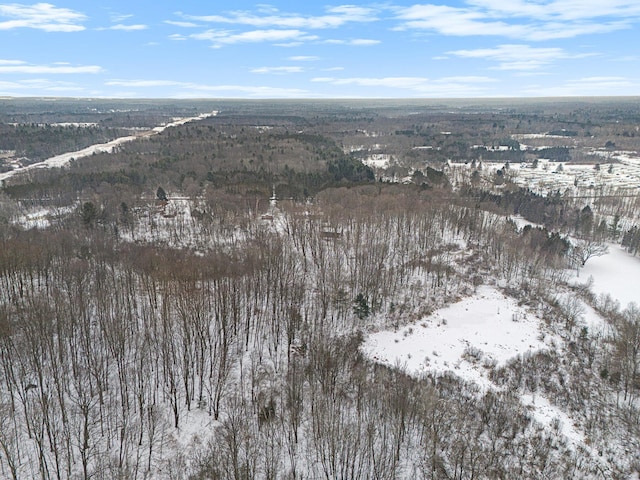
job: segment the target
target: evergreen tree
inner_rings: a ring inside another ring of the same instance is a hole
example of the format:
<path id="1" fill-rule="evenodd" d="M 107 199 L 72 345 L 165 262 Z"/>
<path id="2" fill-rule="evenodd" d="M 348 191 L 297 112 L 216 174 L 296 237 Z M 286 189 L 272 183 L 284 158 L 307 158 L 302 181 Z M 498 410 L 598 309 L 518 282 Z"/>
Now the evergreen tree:
<path id="1" fill-rule="evenodd" d="M 157 199 L 163 201 L 168 201 L 168 198 L 166 193 L 164 189 L 160 186 L 159 186 L 157 190 L 156 195 Z"/>
<path id="2" fill-rule="evenodd" d="M 362 320 L 368 317 L 370 313 L 370 309 L 366 297 L 361 293 L 357 293 L 359 294 L 355 297 L 353 311 L 356 316 L 361 320 Z"/>

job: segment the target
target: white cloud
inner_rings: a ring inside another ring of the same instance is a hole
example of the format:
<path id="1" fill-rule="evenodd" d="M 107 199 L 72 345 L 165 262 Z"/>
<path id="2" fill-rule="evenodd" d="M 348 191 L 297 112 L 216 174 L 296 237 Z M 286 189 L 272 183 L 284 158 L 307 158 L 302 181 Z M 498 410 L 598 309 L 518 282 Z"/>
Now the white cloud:
<path id="1" fill-rule="evenodd" d="M 119 23 L 123 22 L 123 21 L 133 17 L 133 15 L 131 14 L 127 14 L 111 13 L 110 17 L 112 22 L 115 23 Z"/>
<path id="2" fill-rule="evenodd" d="M 418 77 L 383 77 L 379 78 L 371 77 L 335 78 L 327 77 L 313 78 L 312 81 L 330 83 L 334 85 L 352 85 L 374 87 L 409 88 L 415 88 L 428 82 L 428 78 Z"/>
<path id="3" fill-rule="evenodd" d="M 640 17 L 640 4 L 635 0 L 612 0 L 605 2 L 596 0 L 467 0 L 466 6 L 456 7 L 432 4 L 418 4 L 407 7 L 396 7 L 396 17 L 401 23 L 397 29 L 425 30 L 452 36 L 499 36 L 538 41 L 553 39 L 570 38 L 586 34 L 605 33 L 630 27 Z"/>
<path id="4" fill-rule="evenodd" d="M 492 35 L 519 36 L 525 33 L 521 26 L 513 25 L 500 21 L 487 21 L 488 16 L 478 10 L 452 7 L 441 5 L 416 5 L 398 10 L 398 18 L 403 21 L 402 27 L 410 29 L 432 30 L 445 35 L 459 36 L 482 35 Z"/>
<path id="5" fill-rule="evenodd" d="M 39 3 L 31 5 L 15 4 L 0 4 L 0 17 L 8 18 L 11 20 L 4 21 L 0 21 L 0 30 L 7 30 L 19 28 L 30 28 L 37 29 L 49 32 L 70 32 L 85 30 L 85 27 L 79 24 L 87 19 L 84 14 L 65 8 L 60 8 L 48 3 Z"/>
<path id="6" fill-rule="evenodd" d="M 287 58 L 289 59 L 287 60 L 294 61 L 314 61 L 319 60 L 319 57 L 315 56 L 292 56 Z"/>
<path id="7" fill-rule="evenodd" d="M 349 23 L 360 23 L 376 21 L 376 10 L 371 8 L 351 5 L 344 5 L 326 9 L 326 14 L 317 16 L 283 13 L 274 8 L 262 9 L 259 14 L 243 11 L 232 12 L 226 15 L 188 15 L 182 14 L 184 18 L 201 22 L 234 24 L 262 28 L 268 27 L 306 29 L 317 29 L 336 28 Z"/>
<path id="8" fill-rule="evenodd" d="M 617 76 L 592 76 L 566 81 L 564 84 L 551 86 L 533 85 L 525 87 L 522 91 L 523 94 L 539 96 L 609 96 L 613 91 L 617 95 L 636 95 L 640 87 L 640 82 L 625 77 Z"/>
<path id="9" fill-rule="evenodd" d="M 179 21 L 175 21 L 167 20 L 163 22 L 170 25 L 181 27 L 184 28 L 194 28 L 202 26 L 193 22 Z"/>
<path id="10" fill-rule="evenodd" d="M 411 95 L 421 97 L 461 97 L 484 96 L 488 95 L 487 85 L 497 81 L 489 77 L 477 76 L 459 76 L 457 77 L 445 77 L 433 80 L 425 77 L 355 77 L 349 78 L 317 77 L 312 79 L 312 82 L 325 83 L 337 86 L 347 86 L 368 87 L 375 89 L 372 96 L 384 96 L 390 90 L 395 97 L 404 96 L 406 91 L 411 91 Z M 379 91 L 380 88 L 388 90 Z"/>
<path id="11" fill-rule="evenodd" d="M 187 84 L 180 82 L 168 80 L 111 80 L 106 82 L 105 81 L 105 85 L 112 86 L 120 86 L 136 88 L 150 88 L 155 87 L 178 86 L 183 86 Z"/>
<path id="12" fill-rule="evenodd" d="M 0 66 L 7 65 L 22 65 L 26 64 L 26 62 L 19 60 L 12 60 L 0 59 Z"/>
<path id="13" fill-rule="evenodd" d="M 191 89 L 198 92 L 209 92 L 218 95 L 224 92 L 228 92 L 228 97 L 232 97 L 244 95 L 257 98 L 297 98 L 309 96 L 309 92 L 303 89 L 274 87 L 268 86 L 252 86 L 230 85 L 192 85 Z"/>
<path id="14" fill-rule="evenodd" d="M 434 83 L 439 83 L 443 84 L 450 83 L 457 83 L 455 84 L 464 83 L 470 84 L 481 83 L 491 83 L 496 82 L 496 79 L 494 78 L 483 76 L 453 76 L 451 77 L 445 77 L 434 80 Z"/>
<path id="15" fill-rule="evenodd" d="M 303 67 L 297 66 L 280 66 L 278 67 L 262 67 L 256 68 L 251 70 L 251 73 L 268 74 L 283 74 L 300 73 L 304 71 Z"/>
<path id="16" fill-rule="evenodd" d="M 640 15 L 640 4 L 635 0 L 540 0 L 536 1 L 520 0 L 469 0 L 468 3 L 472 6 L 481 8 L 507 16 L 535 18 L 541 20 L 560 20 L 565 21 L 588 20 L 596 18 L 609 17 L 627 18 Z"/>
<path id="17" fill-rule="evenodd" d="M 298 30 L 283 30 L 272 29 L 268 30 L 256 30 L 239 33 L 235 33 L 221 30 L 211 30 L 201 33 L 189 35 L 191 38 L 211 41 L 214 47 L 218 47 L 225 45 L 244 43 L 259 43 L 268 42 L 272 43 L 287 42 L 299 42 L 303 41 L 316 40 L 316 36 L 309 35 L 302 31 Z"/>
<path id="18" fill-rule="evenodd" d="M 368 46 L 375 45 L 381 43 L 379 40 L 371 39 L 353 39 L 355 40 L 351 40 L 350 45 L 361 46 Z"/>
<path id="19" fill-rule="evenodd" d="M 329 39 L 324 41 L 324 43 L 331 44 L 341 45 L 360 46 L 372 46 L 381 43 L 381 41 L 373 39 Z"/>
<path id="20" fill-rule="evenodd" d="M 86 66 L 54 65 L 30 65 L 23 62 L 22 63 L 6 64 L 0 63 L 0 73 L 19 74 L 94 74 L 102 72 L 102 67 L 93 65 Z"/>
<path id="21" fill-rule="evenodd" d="M 306 98 L 313 96 L 309 91 L 296 88 L 286 88 L 266 86 L 228 85 L 211 85 L 169 80 L 153 79 L 144 80 L 139 78 L 138 80 L 110 80 L 104 84 L 108 87 L 122 87 L 132 89 L 142 89 L 170 87 L 172 92 L 169 96 L 176 98 L 188 98 L 215 97 L 236 98 L 241 97 L 264 98 Z M 130 90 L 115 92 L 120 96 L 133 97 L 140 96 L 140 92 Z"/>
<path id="22" fill-rule="evenodd" d="M 148 26 L 143 24 L 137 24 L 127 25 L 121 24 L 117 24 L 107 28 L 105 29 L 109 30 L 130 31 L 135 31 L 144 30 L 148 28 Z"/>
<path id="23" fill-rule="evenodd" d="M 47 79 L 31 79 L 11 82 L 7 81 L 0 81 L 0 94 L 7 94 L 12 95 L 19 94 L 24 92 L 29 95 L 38 95 L 38 92 L 51 93 L 58 93 L 63 92 L 68 94 L 73 93 L 80 95 L 84 93 L 85 89 L 81 86 L 70 82 L 63 82 L 51 81 Z"/>
<path id="24" fill-rule="evenodd" d="M 578 58 L 582 58 L 590 54 L 573 55 L 569 54 L 564 50 L 556 47 L 540 48 L 522 44 L 504 44 L 493 48 L 473 49 L 465 49 L 446 52 L 449 55 L 465 58 L 473 58 L 490 60 L 498 62 L 497 69 L 504 70 L 535 70 L 550 64 L 561 59 Z"/>

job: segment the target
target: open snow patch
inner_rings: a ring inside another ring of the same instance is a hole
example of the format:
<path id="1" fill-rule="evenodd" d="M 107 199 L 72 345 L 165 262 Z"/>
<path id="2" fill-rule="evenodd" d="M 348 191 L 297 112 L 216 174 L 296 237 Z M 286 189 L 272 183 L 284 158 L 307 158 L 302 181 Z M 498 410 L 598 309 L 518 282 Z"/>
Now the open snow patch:
<path id="1" fill-rule="evenodd" d="M 640 278 L 640 258 L 634 256 L 625 251 L 623 247 L 613 244 L 608 244 L 608 253 L 602 256 L 589 259 L 586 264 L 579 272 L 579 276 L 572 279 L 572 283 L 589 283 L 593 292 L 598 295 L 609 294 L 614 299 L 620 302 L 622 309 L 632 302 L 640 303 L 640 295 L 637 286 L 637 283 L 632 280 Z"/>
<path id="2" fill-rule="evenodd" d="M 376 154 L 372 154 L 366 157 L 363 161 L 364 164 L 370 167 L 377 168 L 386 168 L 389 166 L 391 159 L 391 155 L 387 154 L 378 153 Z"/>
<path id="3" fill-rule="evenodd" d="M 380 363 L 405 369 L 410 374 L 418 376 L 428 373 L 439 374 L 450 372 L 467 381 L 474 382 L 486 390 L 494 387 L 487 374 L 493 367 L 503 365 L 518 355 L 543 349 L 547 346 L 540 340 L 539 319 L 517 304 L 516 300 L 503 294 L 493 287 L 484 286 L 479 288 L 477 294 L 436 312 L 419 322 L 396 331 L 383 331 L 370 335 L 364 343 L 363 350 L 368 357 Z"/>
<path id="4" fill-rule="evenodd" d="M 549 402 L 545 397 L 538 395 L 525 394 L 521 398 L 522 402 L 530 411 L 534 419 L 540 424 L 545 427 L 554 429 L 568 440 L 570 445 L 574 446 L 583 446 L 585 438 L 583 434 L 575 427 L 572 419 L 563 411 Z"/>

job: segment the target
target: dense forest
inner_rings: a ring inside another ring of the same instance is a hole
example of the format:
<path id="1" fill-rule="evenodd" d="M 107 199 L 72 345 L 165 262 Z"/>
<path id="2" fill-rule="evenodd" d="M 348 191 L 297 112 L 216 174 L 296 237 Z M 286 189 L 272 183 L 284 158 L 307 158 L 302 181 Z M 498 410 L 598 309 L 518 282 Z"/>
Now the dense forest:
<path id="1" fill-rule="evenodd" d="M 563 162 L 610 140 L 638 149 L 633 127 L 640 117 L 638 104 L 606 103 L 483 105 L 421 105 L 346 103 L 237 102 L 168 104 L 137 104 L 139 118 L 166 118 L 218 110 L 218 114 L 124 144 L 115 151 L 73 160 L 65 168 L 29 170 L 6 179 L 0 199 L 0 478 L 332 479 L 426 479 L 635 478 L 640 472 L 640 310 L 571 280 L 590 260 L 619 244 L 635 255 L 639 250 L 637 195 L 542 195 L 493 174 L 475 178 L 471 168 L 454 170 L 449 160 L 490 162 L 474 144 L 492 145 L 532 128 L 577 132 L 553 141 L 583 140 L 585 144 L 547 146 Z M 547 347 L 514 356 L 503 365 L 482 360 L 482 352 L 467 348 L 465 361 L 479 365 L 491 388 L 464 380 L 455 371 L 415 373 L 372 359 L 361 347 L 371 333 L 419 327 L 433 313 L 491 286 L 537 318 Z M 12 126 L 16 119 L 0 119 L 29 150 L 47 138 L 36 124 L 69 119 L 100 124 L 103 113 L 72 102 L 51 113 L 34 101 L 17 114 L 27 127 Z M 566 418 L 543 424 L 524 398 L 544 399 Z M 111 127 L 58 127 L 82 144 L 93 129 L 105 134 Z M 117 104 L 104 106 L 115 128 L 132 128 Z M 384 172 L 365 158 L 382 150 L 394 159 Z M 587 308 L 605 327 L 593 330 L 584 321 Z M 533 151 L 518 150 L 505 161 L 526 161 Z M 47 157 L 66 144 L 53 141 Z M 512 217 L 528 220 L 523 228 Z"/>

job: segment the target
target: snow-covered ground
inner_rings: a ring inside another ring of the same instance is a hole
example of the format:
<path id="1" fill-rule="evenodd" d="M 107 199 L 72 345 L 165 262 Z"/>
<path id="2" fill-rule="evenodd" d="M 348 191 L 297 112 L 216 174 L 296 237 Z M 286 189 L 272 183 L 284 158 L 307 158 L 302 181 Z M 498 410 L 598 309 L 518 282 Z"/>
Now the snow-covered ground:
<path id="1" fill-rule="evenodd" d="M 625 251 L 620 245 L 609 244 L 607 254 L 589 259 L 586 264 L 579 272 L 579 276 L 572 280 L 576 283 L 591 283 L 591 289 L 596 295 L 608 294 L 614 299 L 620 302 L 620 307 L 625 308 L 631 301 L 640 304 L 640 289 L 638 289 L 637 281 L 640 277 L 640 258 L 634 256 Z"/>
<path id="2" fill-rule="evenodd" d="M 527 220 L 523 217 L 518 215 L 514 215 L 509 217 L 509 220 L 513 221 L 520 232 L 523 229 L 527 226 L 531 226 L 533 228 L 544 228 L 544 225 L 539 224 L 531 222 Z"/>
<path id="3" fill-rule="evenodd" d="M 558 337 L 541 331 L 542 321 L 528 310 L 518 305 L 516 300 L 503 294 L 494 287 L 481 286 L 475 295 L 440 310 L 419 322 L 397 331 L 384 331 L 370 335 L 365 341 L 362 348 L 366 355 L 375 361 L 389 366 L 403 369 L 411 375 L 420 376 L 428 373 L 438 375 L 450 373 L 478 386 L 481 392 L 501 389 L 489 379 L 489 372 L 492 368 L 505 365 L 513 358 L 531 352 L 555 348 L 563 342 Z M 520 401 L 537 425 L 550 432 L 555 432 L 569 448 L 586 452 L 597 465 L 601 461 L 590 446 L 584 433 L 576 421 L 562 408 L 538 392 L 521 394 Z M 587 326 L 590 331 L 604 328 L 604 321 L 593 309 L 580 301 L 582 308 L 579 323 Z"/>
<path id="4" fill-rule="evenodd" d="M 411 374 L 420 376 L 425 373 L 441 374 L 451 372 L 467 381 L 474 382 L 486 389 L 493 387 L 488 377 L 488 370 L 494 366 L 503 365 L 518 355 L 546 348 L 545 343 L 540 340 L 539 319 L 517 304 L 516 300 L 504 295 L 493 287 L 482 286 L 475 295 L 440 310 L 419 322 L 397 331 L 386 331 L 375 333 L 368 337 L 363 346 L 363 351 L 373 360 L 391 366 L 399 366 Z"/>
<path id="5" fill-rule="evenodd" d="M 34 228 L 41 229 L 45 229 L 50 227 L 52 217 L 61 217 L 69 214 L 77 207 L 74 205 L 66 207 L 58 208 L 40 208 L 29 211 L 13 219 L 13 223 L 21 226 L 26 229 L 30 229 Z"/>
<path id="6" fill-rule="evenodd" d="M 640 156 L 634 152 L 624 152 L 592 151 L 593 164 L 579 164 L 567 162 L 556 162 L 540 158 L 536 169 L 530 164 L 511 163 L 508 170 L 505 174 L 509 179 L 518 185 L 525 186 L 535 192 L 544 195 L 552 194 L 556 192 L 584 195 L 588 190 L 593 190 L 594 194 L 600 191 L 607 191 L 612 187 L 624 190 L 629 194 L 640 193 Z M 505 162 L 498 162 L 482 161 L 482 171 L 485 176 L 491 176 L 498 170 L 504 167 Z M 457 168 L 474 168 L 469 164 L 452 161 L 451 165 Z M 601 164 L 599 169 L 595 168 L 596 163 Z"/>
<path id="7" fill-rule="evenodd" d="M 113 152 L 114 148 L 122 144 L 136 140 L 142 136 L 146 136 L 150 134 L 157 134 L 162 132 L 168 128 L 184 124 L 192 121 L 201 120 L 216 115 L 218 111 L 212 111 L 214 112 L 202 114 L 196 117 L 174 119 L 174 121 L 165 125 L 156 127 L 150 132 L 146 132 L 140 135 L 136 135 L 120 137 L 109 142 L 93 145 L 83 149 L 58 155 L 37 163 L 22 167 L 0 174 L 0 182 L 1 182 L 19 173 L 25 172 L 33 169 L 62 167 L 66 165 L 72 160 L 87 157 L 97 153 L 109 153 Z"/>
<path id="8" fill-rule="evenodd" d="M 548 429 L 556 428 L 568 440 L 570 445 L 574 447 L 584 445 L 585 438 L 583 433 L 576 428 L 572 419 L 558 407 L 550 403 L 548 399 L 540 395 L 525 394 L 521 396 L 521 401 L 529 410 L 536 421 Z"/>
<path id="9" fill-rule="evenodd" d="M 377 153 L 379 154 L 372 154 L 366 157 L 362 162 L 366 165 L 375 168 L 384 168 L 388 167 L 391 160 L 391 155 L 387 154 Z"/>

